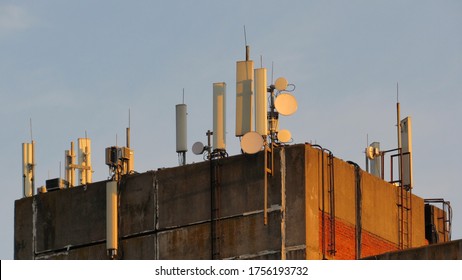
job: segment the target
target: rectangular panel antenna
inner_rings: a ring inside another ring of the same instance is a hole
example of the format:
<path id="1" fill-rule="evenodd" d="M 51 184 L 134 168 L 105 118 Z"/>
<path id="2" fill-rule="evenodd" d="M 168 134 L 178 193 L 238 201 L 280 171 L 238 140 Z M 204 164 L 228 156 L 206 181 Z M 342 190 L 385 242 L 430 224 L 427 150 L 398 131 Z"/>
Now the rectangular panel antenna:
<path id="1" fill-rule="evenodd" d="M 226 150 L 226 135 L 225 137 L 226 131 L 226 83 L 222 82 L 218 83 L 214 83 L 213 86 L 213 150 Z"/>
<path id="2" fill-rule="evenodd" d="M 34 195 L 34 171 L 33 173 L 34 165 L 34 144 L 33 140 L 32 143 L 22 143 L 22 155 L 23 157 L 22 162 L 23 184 L 23 197 L 30 197 Z"/>
<path id="3" fill-rule="evenodd" d="M 402 160 L 403 165 L 402 184 L 404 187 L 409 189 L 413 187 L 413 181 L 412 158 L 412 126 L 411 117 L 406 117 L 400 122 L 401 132 L 401 140 L 403 157 Z"/>
<path id="4" fill-rule="evenodd" d="M 268 104 L 267 91 L 267 68 L 259 68 L 255 70 L 255 126 L 256 132 L 265 137 L 268 133 L 268 107 L 267 102 Z"/>
<path id="5" fill-rule="evenodd" d="M 253 61 L 249 60 L 247 61 L 238 61 L 236 69 L 236 126 L 235 135 L 238 137 L 243 136 L 244 134 L 253 130 L 253 91 L 254 87 L 253 83 L 254 77 L 254 65 Z"/>

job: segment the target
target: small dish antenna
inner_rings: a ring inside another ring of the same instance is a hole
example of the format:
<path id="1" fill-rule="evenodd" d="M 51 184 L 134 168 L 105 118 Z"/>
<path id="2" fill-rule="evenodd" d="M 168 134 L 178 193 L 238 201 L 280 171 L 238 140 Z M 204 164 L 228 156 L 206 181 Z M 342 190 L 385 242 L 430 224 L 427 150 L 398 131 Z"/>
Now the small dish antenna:
<path id="1" fill-rule="evenodd" d="M 285 90 L 286 89 L 288 85 L 288 80 L 283 77 L 281 77 L 277 79 L 276 80 L 274 84 L 276 90 L 281 91 Z"/>
<path id="2" fill-rule="evenodd" d="M 252 131 L 247 133 L 242 137 L 241 144 L 241 149 L 247 154 L 254 154 L 260 151 L 262 148 L 264 144 L 263 137 L 258 133 L 254 131 Z"/>
<path id="3" fill-rule="evenodd" d="M 199 142 L 195 142 L 192 147 L 192 150 L 195 155 L 200 155 L 204 152 L 205 148 L 203 144 L 204 143 Z"/>
<path id="4" fill-rule="evenodd" d="M 283 93 L 278 95 L 275 101 L 275 107 L 279 113 L 280 114 L 285 116 L 289 116 L 293 114 L 297 111 L 298 105 L 297 101 L 293 95 L 287 93 Z"/>
<path id="5" fill-rule="evenodd" d="M 380 156 L 380 151 L 378 147 L 370 146 L 369 145 L 366 149 L 366 155 L 368 159 L 372 160 L 376 158 L 378 156 Z"/>
<path id="6" fill-rule="evenodd" d="M 285 129 L 283 130 L 279 130 L 277 136 L 277 137 L 280 142 L 286 143 L 290 141 L 291 139 L 291 132 L 289 130 L 285 130 Z"/>

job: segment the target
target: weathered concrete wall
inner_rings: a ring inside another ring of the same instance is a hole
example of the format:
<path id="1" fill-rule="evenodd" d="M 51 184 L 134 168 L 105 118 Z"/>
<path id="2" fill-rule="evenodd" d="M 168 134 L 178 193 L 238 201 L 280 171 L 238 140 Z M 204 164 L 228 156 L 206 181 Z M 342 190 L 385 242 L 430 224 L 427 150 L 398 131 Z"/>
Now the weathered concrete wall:
<path id="1" fill-rule="evenodd" d="M 33 243 L 33 197 L 23 198 L 15 201 L 14 232 L 14 259 L 23 259 L 21 260 L 33 259 L 33 254 L 34 250 Z"/>
<path id="2" fill-rule="evenodd" d="M 35 237 L 35 253 L 40 254 L 73 246 L 80 246 L 90 243 L 104 241 L 106 238 L 105 234 L 106 228 L 105 220 L 106 204 L 105 182 L 99 182 L 87 187 L 74 188 L 63 191 L 57 191 L 34 196 L 33 205 L 36 218 L 34 222 L 36 234 Z"/>
<path id="3" fill-rule="evenodd" d="M 321 182 L 320 159 L 321 152 L 319 150 L 311 148 L 308 144 L 305 147 L 305 178 L 306 176 L 305 185 L 305 213 L 306 217 L 305 230 L 306 254 L 306 259 L 321 259 L 322 257 L 320 246 L 319 229 L 320 231 L 319 214 L 320 209 L 319 201 L 320 203 L 319 195 Z"/>
<path id="4" fill-rule="evenodd" d="M 390 252 L 383 254 L 369 257 L 364 259 L 374 260 L 372 259 L 379 260 L 462 260 L 462 240 L 457 240 L 444 243 L 434 244 L 427 246 L 419 247 L 405 250 Z"/>
<path id="5" fill-rule="evenodd" d="M 240 155 L 217 160 L 220 187 L 219 212 L 221 219 L 217 224 L 219 235 L 219 257 L 229 259 L 322 259 L 322 233 L 329 235 L 329 222 L 325 222 L 325 229 L 321 231 L 322 203 L 325 215 L 330 213 L 328 165 L 327 154 L 307 145 L 293 145 L 275 149 L 273 174 L 268 180 L 268 224 L 264 226 L 264 152 L 253 155 Z M 205 162 L 126 176 L 122 179 L 119 191 L 119 259 L 210 259 L 212 255 L 211 224 L 211 162 Z M 81 186 L 22 199 L 15 201 L 15 259 L 107 259 L 105 246 L 106 232 L 106 182 L 98 182 L 85 187 Z M 364 255 L 390 251 L 397 242 L 397 222 L 396 187 L 361 171 L 363 241 Z M 327 258 L 354 258 L 355 222 L 355 178 L 353 165 L 334 158 L 335 210 L 337 255 Z M 425 243 L 423 211 L 423 200 L 413 196 L 413 246 Z M 324 156 L 324 174 L 321 164 Z"/>

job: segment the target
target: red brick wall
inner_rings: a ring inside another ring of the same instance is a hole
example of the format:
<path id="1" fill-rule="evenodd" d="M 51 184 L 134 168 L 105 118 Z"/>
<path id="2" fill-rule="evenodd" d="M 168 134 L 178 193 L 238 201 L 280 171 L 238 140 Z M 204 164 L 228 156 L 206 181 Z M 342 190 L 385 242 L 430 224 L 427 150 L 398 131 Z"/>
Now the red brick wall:
<path id="1" fill-rule="evenodd" d="M 340 219 L 336 218 L 335 223 L 335 248 L 336 252 L 334 256 L 329 253 L 330 248 L 330 222 L 329 215 L 325 213 L 324 218 L 325 227 L 324 225 L 325 245 L 325 255 L 327 259 L 337 259 L 342 260 L 355 259 L 355 225 L 346 222 Z M 362 228 L 361 257 L 364 257 L 381 254 L 386 252 L 398 250 L 397 245 L 367 231 Z M 322 225 L 322 214 L 320 210 L 319 215 L 319 249 L 322 254 L 322 236 L 323 232 Z"/>

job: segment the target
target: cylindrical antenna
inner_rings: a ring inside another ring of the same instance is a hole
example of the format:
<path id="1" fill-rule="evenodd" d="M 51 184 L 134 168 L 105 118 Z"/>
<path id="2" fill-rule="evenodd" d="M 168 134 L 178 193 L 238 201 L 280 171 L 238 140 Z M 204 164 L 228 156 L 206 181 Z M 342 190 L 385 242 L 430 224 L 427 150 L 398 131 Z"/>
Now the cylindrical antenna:
<path id="1" fill-rule="evenodd" d="M 262 63 L 262 59 L 263 61 L 262 55 L 260 55 L 260 65 L 261 67 L 259 68 L 263 68 Z"/>

